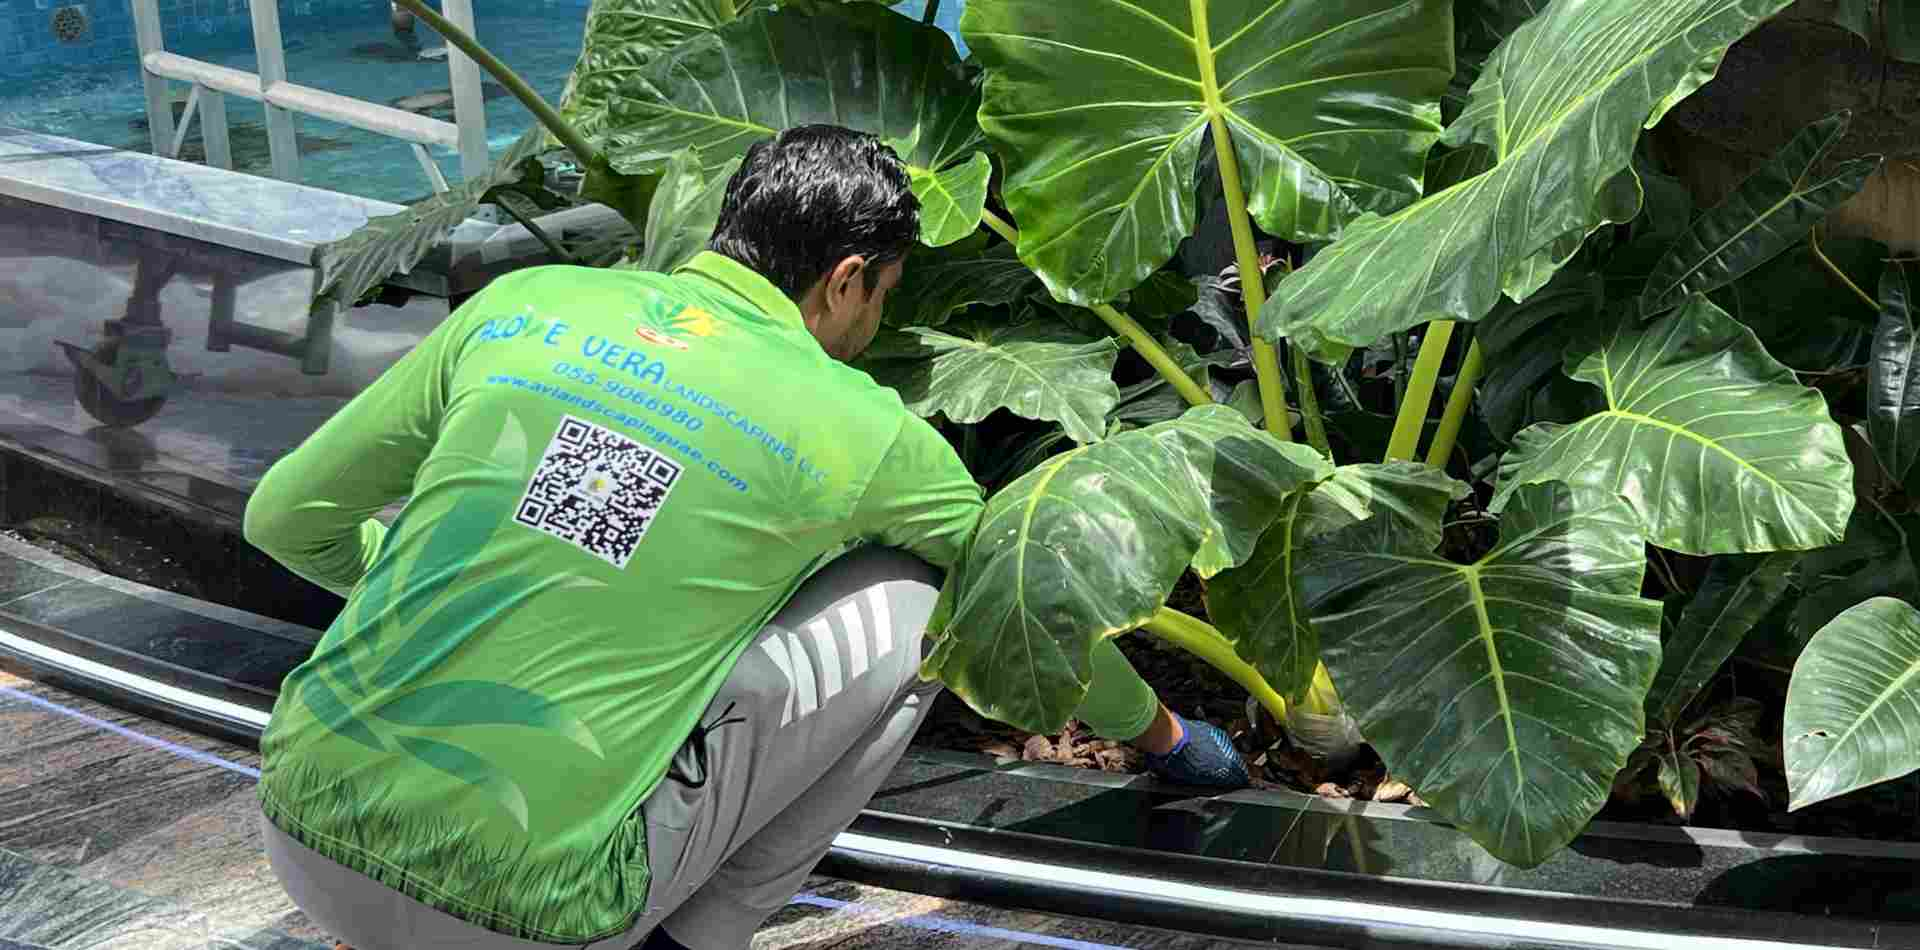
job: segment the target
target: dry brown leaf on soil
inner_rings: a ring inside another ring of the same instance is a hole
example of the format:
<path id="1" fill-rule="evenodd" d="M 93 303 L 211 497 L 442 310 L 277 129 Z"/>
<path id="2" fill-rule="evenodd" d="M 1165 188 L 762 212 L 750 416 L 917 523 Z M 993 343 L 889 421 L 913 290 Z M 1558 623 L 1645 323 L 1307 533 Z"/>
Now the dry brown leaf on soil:
<path id="1" fill-rule="evenodd" d="M 1028 738 L 1023 747 L 1021 757 L 1024 761 L 1035 762 L 1053 762 L 1058 761 L 1060 757 L 1051 740 L 1044 736 L 1035 735 Z"/>
<path id="2" fill-rule="evenodd" d="M 1352 798 L 1351 794 L 1346 788 L 1331 782 L 1324 782 L 1315 787 L 1315 793 L 1323 797 L 1334 800 L 1342 800 Z"/>
<path id="3" fill-rule="evenodd" d="M 1405 801 L 1412 796 L 1413 790 L 1407 784 L 1396 779 L 1389 778 L 1377 787 L 1372 799 L 1377 802 L 1396 803 Z"/>

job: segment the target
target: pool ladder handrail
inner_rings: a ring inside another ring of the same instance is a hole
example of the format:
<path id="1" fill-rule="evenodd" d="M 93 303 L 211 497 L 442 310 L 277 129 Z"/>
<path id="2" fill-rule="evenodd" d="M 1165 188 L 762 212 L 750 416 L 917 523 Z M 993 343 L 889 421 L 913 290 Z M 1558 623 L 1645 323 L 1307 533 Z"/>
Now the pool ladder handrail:
<path id="1" fill-rule="evenodd" d="M 194 119 L 199 118 L 208 164 L 231 171 L 233 165 L 224 97 L 229 94 L 261 102 L 265 109 L 273 177 L 292 182 L 300 182 L 298 143 L 292 116 L 298 112 L 409 142 L 436 193 L 449 188 L 427 145 L 457 149 L 463 177 L 473 178 L 485 172 L 490 162 L 479 65 L 449 44 L 447 58 L 456 121 L 452 123 L 288 81 L 277 0 L 248 0 L 259 72 L 253 73 L 167 52 L 157 0 L 131 0 L 154 153 L 177 159 Z M 441 0 L 442 15 L 470 35 L 474 32 L 472 0 Z M 169 80 L 193 85 L 177 127 L 173 115 Z"/>

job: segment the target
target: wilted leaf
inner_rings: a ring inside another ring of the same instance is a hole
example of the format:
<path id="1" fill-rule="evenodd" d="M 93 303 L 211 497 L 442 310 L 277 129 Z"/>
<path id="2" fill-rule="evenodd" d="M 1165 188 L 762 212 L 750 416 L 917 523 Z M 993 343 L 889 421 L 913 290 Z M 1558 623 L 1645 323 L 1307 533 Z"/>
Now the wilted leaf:
<path id="1" fill-rule="evenodd" d="M 1567 353 L 1568 374 L 1602 389 L 1608 408 L 1573 425 L 1541 424 L 1522 432 L 1502 463 L 1496 509 L 1524 483 L 1559 480 L 1624 495 L 1648 525 L 1650 542 L 1671 550 L 1698 555 L 1808 549 L 1839 541 L 1854 502 L 1851 464 L 1821 394 L 1799 384 L 1791 371 L 1767 355 L 1752 334 L 1701 296 L 1651 323 L 1618 318 L 1610 335 L 1578 342 Z"/>
<path id="2" fill-rule="evenodd" d="M 1295 702 L 1306 694 L 1320 659 L 1320 646 L 1294 580 L 1295 567 L 1323 534 L 1375 517 L 1396 519 L 1397 524 L 1418 534 L 1413 543 L 1430 550 L 1440 542 L 1439 526 L 1449 502 L 1465 495 L 1467 488 L 1436 468 L 1411 462 L 1341 466 L 1325 483 L 1288 496 L 1279 519 L 1263 534 L 1253 556 L 1242 565 L 1220 573 L 1208 585 L 1206 600 L 1210 619 L 1235 648 L 1280 694 Z"/>
<path id="3" fill-rule="evenodd" d="M 609 99 L 607 149 L 612 167 L 626 174 L 651 173 L 682 148 L 695 148 L 706 167 L 713 168 L 784 130 L 814 123 L 838 125 L 877 135 L 896 150 L 919 182 L 915 193 L 944 190 L 947 194 L 923 221 L 922 241 L 945 244 L 977 227 L 985 189 L 972 190 L 982 168 L 977 158 L 937 184 L 925 178 L 970 160 L 983 142 L 974 119 L 979 90 L 960 63 L 948 34 L 875 4 L 851 4 L 810 14 L 795 10 L 756 13 L 696 37 L 628 76 Z"/>
<path id="4" fill-rule="evenodd" d="M 567 739 L 598 757 L 602 756 L 601 747 L 586 725 L 562 707 L 540 696 L 519 688 L 487 681 L 460 680 L 437 682 L 399 695 L 374 708 L 372 715 L 387 721 L 407 725 L 444 728 L 477 725 L 513 725 L 542 730 Z"/>
<path id="5" fill-rule="evenodd" d="M 1841 614 L 1814 635 L 1796 665 L 1786 701 L 1783 738 L 1791 811 L 1920 769 L 1920 612 L 1904 601 L 1883 597 L 1862 602 Z"/>
<path id="6" fill-rule="evenodd" d="M 1526 486 L 1514 494 L 1502 520 L 1499 545 L 1472 565 L 1441 560 L 1425 542 L 1435 529 L 1381 516 L 1320 536 L 1295 574 L 1339 692 L 1392 773 L 1411 783 L 1433 807 L 1503 861 L 1534 867 L 1578 835 L 1606 800 L 1615 775 L 1642 739 L 1644 699 L 1659 660 L 1660 603 L 1638 597 L 1645 562 L 1644 539 L 1635 513 L 1613 495 L 1554 483 Z"/>
<path id="7" fill-rule="evenodd" d="M 1749 631 L 1786 594 L 1791 574 L 1802 555 L 1789 552 L 1754 555 L 1729 555 L 1714 559 L 1700 588 L 1686 606 L 1672 636 L 1665 642 L 1659 671 L 1647 698 L 1647 718 L 1653 723 L 1671 727 Z"/>
<path id="8" fill-rule="evenodd" d="M 695 154 L 686 149 L 671 161 L 649 208 L 641 256 L 634 269 L 667 273 L 687 262 L 707 247 L 717 224 L 729 181 L 738 168 L 739 160 L 735 159 L 715 169 L 711 175 L 705 174 Z"/>
<path id="9" fill-rule="evenodd" d="M 517 182 L 525 175 L 538 173 L 538 155 L 547 150 L 538 128 L 522 136 L 486 173 L 389 215 L 373 218 L 346 237 L 318 246 L 312 255 L 315 274 L 314 309 L 350 307 L 373 288 L 397 273 L 406 273 L 475 211 L 493 189 Z"/>
<path id="10" fill-rule="evenodd" d="M 1657 753 L 1658 767 L 1658 783 L 1664 797 L 1677 815 L 1690 819 L 1699 801 L 1701 771 L 1697 763 L 1689 756 L 1675 753 L 1671 748 L 1663 748 Z"/>
<path id="11" fill-rule="evenodd" d="M 1250 214 L 1266 233 L 1294 241 L 1329 239 L 1363 211 L 1388 212 L 1419 196 L 1424 154 L 1439 132 L 1437 100 L 1453 72 L 1449 2 L 1418 0 L 970 0 L 962 20 L 963 36 L 988 73 L 980 122 L 1008 166 L 1005 197 L 1022 230 L 1021 254 L 1060 299 L 1083 305 L 1114 299 L 1158 269 L 1195 227 L 1196 160 L 1211 146 L 1209 120 L 1223 122 L 1232 139 Z"/>
<path id="12" fill-rule="evenodd" d="M 948 327 L 952 332 L 916 327 L 890 332 L 867 351 L 860 364 L 879 382 L 898 391 L 907 409 L 925 417 L 940 414 L 957 423 L 976 423 L 1001 407 L 1026 418 L 1059 422 L 1076 442 L 1095 442 L 1105 434 L 1108 414 L 1120 396 L 1111 377 L 1120 346 L 1112 337 L 1091 339 L 1056 323 L 1036 321 L 1009 327 L 974 321 Z"/>
<path id="13" fill-rule="evenodd" d="M 1542 282 L 1584 236 L 1605 223 L 1632 220 L 1640 205 L 1620 200 L 1638 190 L 1613 188 L 1615 177 L 1628 169 L 1639 134 L 1711 77 L 1727 47 L 1790 0 L 1557 0 L 1504 41 L 1476 83 L 1468 109 L 1446 130 L 1447 145 L 1477 144 L 1492 150 L 1497 161 L 1492 170 L 1429 197 L 1388 217 L 1364 219 L 1282 285 L 1261 316 L 1258 332 L 1271 339 L 1290 338 L 1324 360 L 1431 319 L 1476 321 L 1490 310 L 1503 290 L 1517 299 Z"/>
<path id="14" fill-rule="evenodd" d="M 1138 627 L 1158 610 L 1177 579 L 1191 565 L 1208 575 L 1245 558 L 1289 491 L 1330 475 L 1331 467 L 1310 447 L 1280 441 L 1253 427 L 1233 409 L 1215 405 L 1195 408 L 1179 419 L 1132 431 L 1051 458 L 992 496 L 964 559 L 953 569 L 954 611 L 924 669 L 983 715 L 1032 732 L 1056 733 L 1080 704 L 1092 676 L 1091 651 L 1096 642 Z"/>
<path id="15" fill-rule="evenodd" d="M 1851 114 L 1842 112 L 1810 124 L 1738 186 L 1724 201 L 1698 218 L 1654 270 L 1641 297 L 1642 313 L 1651 315 L 1680 304 L 1689 294 L 1706 293 L 1732 282 L 1797 243 L 1832 210 L 1855 196 L 1880 164 L 1879 158 L 1843 162 L 1815 180 L 1814 173 L 1830 149 L 1845 134 Z"/>
<path id="16" fill-rule="evenodd" d="M 1879 287 L 1880 315 L 1873 339 L 1872 358 L 1869 367 L 1867 424 L 1875 456 L 1893 480 L 1903 482 L 1920 452 L 1920 353 L 1916 347 L 1915 319 L 1920 317 L 1915 294 L 1920 288 L 1920 260 L 1891 262 L 1883 273 Z"/>
<path id="17" fill-rule="evenodd" d="M 1038 279 L 1018 258 L 1012 245 L 1003 243 L 980 249 L 917 249 L 908 257 L 899 285 L 888 295 L 884 321 L 894 327 L 936 327 L 945 323 L 952 314 L 973 306 L 1007 305 L 1038 286 Z"/>

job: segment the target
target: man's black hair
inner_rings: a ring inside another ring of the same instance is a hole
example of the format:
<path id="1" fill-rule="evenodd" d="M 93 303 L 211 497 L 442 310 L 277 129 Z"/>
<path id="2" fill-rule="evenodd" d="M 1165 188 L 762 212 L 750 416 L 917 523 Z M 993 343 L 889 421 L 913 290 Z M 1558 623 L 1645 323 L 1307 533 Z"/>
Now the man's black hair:
<path id="1" fill-rule="evenodd" d="M 919 206 L 900 158 L 876 137 L 836 126 L 814 125 L 794 128 L 752 146 L 729 183 L 709 248 L 751 267 L 797 301 L 844 258 L 857 255 L 867 259 L 866 286 L 871 293 L 884 266 L 906 255 L 918 237 Z"/>

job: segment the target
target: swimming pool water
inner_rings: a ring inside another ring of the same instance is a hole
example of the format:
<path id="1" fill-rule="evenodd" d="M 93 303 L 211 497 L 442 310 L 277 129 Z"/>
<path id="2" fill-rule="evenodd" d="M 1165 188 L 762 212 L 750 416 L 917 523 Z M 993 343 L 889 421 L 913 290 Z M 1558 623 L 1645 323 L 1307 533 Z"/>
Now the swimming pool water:
<path id="1" fill-rule="evenodd" d="M 59 67 L 10 80 L 0 94 L 0 124 L 89 142 L 141 151 L 150 151 L 144 98 L 135 51 L 130 43 L 124 57 L 97 65 Z M 449 82 L 445 60 L 421 60 L 399 45 L 383 11 L 368 14 L 363 23 L 330 22 L 324 29 L 287 30 L 287 68 L 290 81 L 364 100 L 390 104 L 406 97 L 447 90 Z M 298 115 L 302 183 L 402 204 L 428 195 L 431 186 L 407 142 Z M 479 0 L 475 28 L 478 38 L 549 100 L 556 102 L 579 52 L 585 13 L 578 9 L 549 9 L 538 16 L 494 12 L 513 7 Z M 228 96 L 228 117 L 236 169 L 265 175 L 270 169 L 261 104 Z M 488 142 L 497 156 L 533 124 L 532 116 L 513 98 L 484 78 L 490 99 L 486 104 Z M 221 51 L 193 51 L 194 58 L 255 72 L 254 52 L 249 46 Z M 452 149 L 429 149 L 450 182 L 460 179 L 458 155 Z M 947 0 L 939 15 L 940 25 L 955 33 L 962 2 Z M 199 160 L 197 120 L 183 157 Z M 897 7 L 917 16 L 926 0 L 906 0 Z M 425 46 L 440 42 L 423 26 L 419 30 Z M 175 96 L 184 102 L 188 86 L 174 82 Z M 452 120 L 450 109 L 436 117 Z"/>

